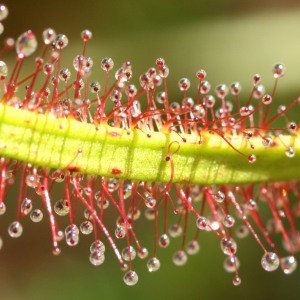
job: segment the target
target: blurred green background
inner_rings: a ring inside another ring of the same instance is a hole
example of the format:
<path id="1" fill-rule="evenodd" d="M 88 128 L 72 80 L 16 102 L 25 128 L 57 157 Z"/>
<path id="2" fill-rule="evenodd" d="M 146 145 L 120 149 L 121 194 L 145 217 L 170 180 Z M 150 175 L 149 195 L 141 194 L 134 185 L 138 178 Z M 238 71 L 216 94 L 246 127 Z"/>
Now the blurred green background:
<path id="1" fill-rule="evenodd" d="M 133 82 L 138 83 L 139 74 L 154 65 L 156 57 L 164 57 L 170 69 L 169 86 L 171 97 L 175 100 L 182 99 L 177 87 L 178 79 L 186 75 L 192 80 L 191 95 L 196 95 L 195 70 L 205 68 L 212 86 L 222 82 L 229 84 L 233 81 L 240 81 L 243 87 L 243 96 L 248 97 L 253 73 L 260 73 L 266 86 L 270 91 L 273 83 L 271 69 L 274 63 L 281 62 L 286 64 L 288 72 L 280 82 L 277 96 L 282 102 L 290 100 L 299 93 L 300 39 L 300 6 L 297 1 L 273 1 L 269 0 L 241 1 L 236 0 L 136 1 L 98 1 L 94 0 L 76 1 L 47 0 L 43 1 L 20 1 L 6 1 L 10 11 L 8 19 L 3 22 L 6 30 L 1 37 L 16 36 L 31 28 L 41 41 L 41 32 L 48 27 L 53 27 L 57 33 L 65 33 L 69 38 L 70 43 L 64 54 L 66 63 L 70 65 L 74 57 L 82 48 L 80 33 L 83 29 L 89 28 L 94 35 L 88 47 L 88 53 L 94 60 L 94 69 L 98 68 L 101 58 L 108 56 L 113 58 L 117 67 L 126 59 L 132 62 L 134 75 Z M 97 268 L 89 264 L 88 257 L 89 239 L 84 237 L 77 248 L 63 247 L 63 253 L 58 257 L 53 257 L 51 251 L 50 232 L 46 217 L 42 225 L 32 224 L 29 220 L 23 221 L 24 235 L 15 241 L 7 237 L 7 225 L 13 220 L 5 216 L 1 218 L 0 233 L 5 242 L 0 254 L 0 298 L 13 300 L 32 299 L 212 299 L 299 299 L 300 289 L 300 270 L 296 271 L 293 275 L 285 276 L 279 271 L 268 275 L 260 266 L 261 251 L 251 236 L 239 242 L 238 255 L 241 262 L 240 274 L 242 279 L 242 286 L 235 287 L 231 284 L 232 274 L 227 274 L 222 268 L 224 256 L 219 249 L 219 241 L 210 234 L 200 236 L 201 251 L 183 267 L 175 267 L 171 261 L 172 254 L 181 244 L 177 239 L 165 250 L 158 250 L 163 267 L 156 273 L 147 273 L 144 261 L 135 261 L 135 269 L 139 275 L 139 284 L 133 287 L 126 287 L 121 279 L 123 275 L 115 259 L 108 249 L 105 265 Z M 152 225 L 145 221 L 139 221 L 142 227 L 137 230 L 146 244 L 152 245 Z M 8 200 L 8 209 L 13 213 L 16 199 L 12 196 Z"/>

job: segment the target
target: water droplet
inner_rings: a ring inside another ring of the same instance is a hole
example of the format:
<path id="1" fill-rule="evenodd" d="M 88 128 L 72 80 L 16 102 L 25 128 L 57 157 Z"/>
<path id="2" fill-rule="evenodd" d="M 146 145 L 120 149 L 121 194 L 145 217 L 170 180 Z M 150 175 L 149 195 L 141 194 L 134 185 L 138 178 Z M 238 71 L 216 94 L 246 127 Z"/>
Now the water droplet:
<path id="1" fill-rule="evenodd" d="M 287 148 L 285 152 L 286 156 L 290 158 L 294 157 L 295 155 L 295 148 L 291 146 L 287 147 Z"/>
<path id="2" fill-rule="evenodd" d="M 228 215 L 225 216 L 223 220 L 223 222 L 224 226 L 228 228 L 233 227 L 234 223 L 235 225 L 235 221 L 234 217 L 228 214 Z"/>
<path id="3" fill-rule="evenodd" d="M 32 203 L 31 199 L 27 198 L 26 198 L 22 201 L 21 206 L 21 214 L 24 216 L 26 216 L 31 212 L 32 208 Z"/>
<path id="4" fill-rule="evenodd" d="M 237 245 L 233 238 L 227 237 L 226 236 L 222 238 L 220 244 L 222 252 L 226 255 L 231 255 L 229 256 L 235 255 L 235 254 L 237 250 Z"/>
<path id="5" fill-rule="evenodd" d="M 83 30 L 81 33 L 81 37 L 84 42 L 88 42 L 92 37 L 92 33 L 91 31 L 86 29 L 87 30 Z"/>
<path id="6" fill-rule="evenodd" d="M 186 78 L 181 78 L 178 83 L 178 84 L 180 91 L 187 91 L 189 89 L 190 85 L 190 80 Z"/>
<path id="7" fill-rule="evenodd" d="M 5 78 L 6 77 L 8 73 L 8 69 L 6 63 L 2 61 L 0 61 L 0 78 L 1 80 Z"/>
<path id="8" fill-rule="evenodd" d="M 45 45 L 49 45 L 50 44 L 55 40 L 56 36 L 56 35 L 55 31 L 51 28 L 48 28 L 44 30 L 42 34 L 43 40 Z"/>
<path id="9" fill-rule="evenodd" d="M 296 270 L 297 266 L 297 261 L 294 256 L 288 256 L 280 259 L 280 264 L 282 269 L 285 275 L 286 274 L 290 274 L 294 272 Z"/>
<path id="10" fill-rule="evenodd" d="M 125 284 L 129 286 L 133 286 L 133 285 L 137 284 L 138 280 L 138 276 L 136 272 L 131 270 L 129 271 L 124 275 L 123 279 Z"/>
<path id="11" fill-rule="evenodd" d="M 172 238 L 174 238 L 179 237 L 182 233 L 182 227 L 178 224 L 172 224 L 169 229 L 169 233 Z"/>
<path id="12" fill-rule="evenodd" d="M 83 234 L 87 235 L 93 232 L 93 224 L 89 221 L 86 221 L 82 222 L 80 226 L 80 230 L 82 233 Z"/>
<path id="13" fill-rule="evenodd" d="M 285 73 L 286 69 L 285 65 L 278 63 L 279 64 L 275 64 L 272 71 L 273 73 L 274 78 L 278 78 L 282 77 Z"/>
<path id="14" fill-rule="evenodd" d="M 149 253 L 147 248 L 140 248 L 138 251 L 138 255 L 140 259 L 145 259 L 147 257 Z"/>
<path id="15" fill-rule="evenodd" d="M 2 4 L 0 4 L 0 21 L 4 20 L 8 15 L 9 11 L 6 5 Z"/>
<path id="16" fill-rule="evenodd" d="M 154 272 L 158 270 L 159 270 L 160 266 L 160 261 L 155 257 L 153 257 L 149 259 L 147 263 L 147 267 L 149 272 Z"/>
<path id="17" fill-rule="evenodd" d="M 0 202 L 0 215 L 1 215 L 5 214 L 6 210 L 6 206 L 4 202 Z"/>
<path id="18" fill-rule="evenodd" d="M 43 218 L 43 214 L 41 210 L 39 209 L 35 209 L 31 212 L 30 217 L 30 218 L 33 222 L 37 222 L 36 223 L 41 221 Z"/>
<path id="19" fill-rule="evenodd" d="M 271 271 L 275 271 L 279 266 L 280 261 L 279 260 L 278 256 L 273 252 L 268 252 L 264 254 L 261 260 L 261 264 L 264 270 L 271 272 Z"/>
<path id="20" fill-rule="evenodd" d="M 69 205 L 68 200 L 62 199 L 60 200 L 58 200 L 54 205 L 54 210 L 56 214 L 60 216 L 64 216 L 68 214 L 69 212 Z"/>
<path id="21" fill-rule="evenodd" d="M 188 260 L 188 256 L 186 254 L 183 250 L 179 250 L 181 251 L 178 251 L 174 254 L 172 259 L 173 263 L 177 266 L 184 266 L 182 265 L 186 264 L 187 260 Z"/>
<path id="22" fill-rule="evenodd" d="M 101 67 L 103 70 L 108 72 L 109 71 L 114 67 L 114 60 L 113 62 L 112 58 L 106 57 L 105 59 L 104 57 L 101 61 Z"/>
<path id="23" fill-rule="evenodd" d="M 90 248 L 90 252 L 92 253 L 96 251 L 104 253 L 105 251 L 105 245 L 100 240 L 96 240 L 91 244 Z"/>
<path id="24" fill-rule="evenodd" d="M 167 234 L 162 234 L 159 239 L 158 242 L 158 243 L 160 247 L 165 248 L 170 244 L 170 240 Z"/>
<path id="25" fill-rule="evenodd" d="M 125 261 L 130 261 L 134 260 L 136 256 L 136 252 L 134 248 L 132 246 L 128 246 L 124 248 L 121 253 L 122 257 Z"/>
<path id="26" fill-rule="evenodd" d="M 21 58 L 29 56 L 34 53 L 37 47 L 37 42 L 36 38 L 34 34 L 31 30 L 28 31 L 19 36 L 16 42 L 16 51 L 19 58 Z"/>
<path id="27" fill-rule="evenodd" d="M 13 238 L 17 238 L 21 236 L 23 232 L 23 228 L 19 221 L 15 221 L 11 223 L 8 228 L 8 234 Z"/>
<path id="28" fill-rule="evenodd" d="M 93 264 L 95 266 L 100 266 L 105 260 L 105 256 L 103 252 L 97 251 L 95 251 L 90 254 L 89 259 L 92 265 Z"/>
<path id="29" fill-rule="evenodd" d="M 230 256 L 232 255 L 228 256 L 225 259 L 223 266 L 226 272 L 227 271 L 229 273 L 234 273 L 239 268 L 240 264 L 240 263 L 237 257 L 235 256 Z"/>
<path id="30" fill-rule="evenodd" d="M 201 216 L 197 218 L 196 224 L 198 229 L 202 230 L 206 230 L 207 229 L 208 221 L 207 223 L 207 218 L 202 216 Z"/>
<path id="31" fill-rule="evenodd" d="M 65 48 L 68 44 L 68 39 L 66 35 L 62 34 L 59 34 L 55 37 L 54 41 L 54 45 L 56 49 L 61 50 Z"/>
<path id="32" fill-rule="evenodd" d="M 193 255 L 197 254 L 200 250 L 200 246 L 198 241 L 197 240 L 193 240 L 189 242 L 186 247 L 186 251 L 188 255 Z"/>
<path id="33" fill-rule="evenodd" d="M 237 286 L 241 284 L 241 278 L 237 275 L 235 275 L 233 279 L 233 281 L 232 281 L 234 286 Z"/>

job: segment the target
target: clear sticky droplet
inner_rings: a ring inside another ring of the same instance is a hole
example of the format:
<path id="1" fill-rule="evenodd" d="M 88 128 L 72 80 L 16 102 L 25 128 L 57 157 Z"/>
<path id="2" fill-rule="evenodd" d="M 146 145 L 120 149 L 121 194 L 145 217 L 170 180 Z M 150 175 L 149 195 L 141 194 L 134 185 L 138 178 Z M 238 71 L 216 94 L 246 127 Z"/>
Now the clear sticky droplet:
<path id="1" fill-rule="evenodd" d="M 163 248 L 165 248 L 169 246 L 170 242 L 169 236 L 166 234 L 162 234 L 159 239 L 158 242 L 159 246 Z"/>
<path id="2" fill-rule="evenodd" d="M 66 234 L 66 241 L 67 245 L 72 247 L 77 245 L 79 242 L 79 234 L 78 234 L 74 232 L 70 232 Z"/>
<path id="3" fill-rule="evenodd" d="M 0 78 L 1 80 L 5 78 L 6 78 L 6 77 L 8 73 L 8 69 L 6 63 L 2 61 L 0 61 Z"/>
<path id="4" fill-rule="evenodd" d="M 9 11 L 6 5 L 2 4 L 0 4 L 0 21 L 4 20 L 6 17 L 7 19 L 7 17 L 9 13 Z"/>
<path id="5" fill-rule="evenodd" d="M 30 217 L 30 218 L 33 222 L 37 223 L 40 222 L 43 218 L 43 214 L 41 210 L 39 209 L 35 209 L 31 212 Z"/>
<path id="6" fill-rule="evenodd" d="M 261 264 L 264 270 L 268 271 L 269 272 L 277 270 L 277 269 L 279 266 L 280 262 L 278 256 L 273 252 L 268 252 L 264 254 L 261 260 Z"/>
<path id="7" fill-rule="evenodd" d="M 58 200 L 54 205 L 54 210 L 56 214 L 60 216 L 64 216 L 68 214 L 69 212 L 69 205 L 68 200 L 62 199 L 60 200 Z"/>
<path id="8" fill-rule="evenodd" d="M 138 276 L 136 272 L 131 270 L 129 271 L 124 275 L 123 280 L 125 284 L 129 286 L 133 286 L 133 285 L 137 284 L 138 280 Z"/>
<path id="9" fill-rule="evenodd" d="M 223 266 L 226 272 L 227 271 L 228 273 L 232 273 L 236 272 L 240 265 L 240 263 L 237 257 L 235 256 L 227 256 L 224 261 Z"/>
<path id="10" fill-rule="evenodd" d="M 216 94 L 218 98 L 223 98 L 227 96 L 228 94 L 229 89 L 228 88 L 226 84 L 221 84 L 217 86 L 215 90 Z"/>
<path id="11" fill-rule="evenodd" d="M 93 232 L 93 224 L 89 221 L 88 220 L 83 222 L 82 222 L 80 226 L 80 229 L 81 233 L 87 235 Z"/>
<path id="12" fill-rule="evenodd" d="M 90 254 L 89 259 L 92 265 L 93 264 L 95 266 L 99 266 L 103 264 L 105 260 L 105 256 L 103 252 L 97 251 L 95 251 Z"/>
<path id="13" fill-rule="evenodd" d="M 20 222 L 19 221 L 15 221 L 11 223 L 8 228 L 8 234 L 13 238 L 17 238 L 21 236 L 23 232 L 23 228 Z"/>
<path id="14" fill-rule="evenodd" d="M 233 238 L 227 237 L 223 237 L 221 240 L 220 244 L 222 252 L 226 255 L 230 255 L 231 256 L 236 254 L 237 249 L 237 245 Z"/>
<path id="15" fill-rule="evenodd" d="M 278 63 L 279 64 L 275 64 L 272 71 L 273 73 L 274 78 L 278 78 L 282 77 L 285 73 L 286 72 L 286 68 L 285 65 Z"/>
<path id="16" fill-rule="evenodd" d="M 115 231 L 115 235 L 117 239 L 121 239 L 125 237 L 126 236 L 126 232 L 124 227 L 118 226 Z"/>
<path id="17" fill-rule="evenodd" d="M 169 229 L 169 233 L 172 238 L 175 238 L 181 236 L 182 232 L 182 227 L 178 224 L 172 224 Z"/>
<path id="18" fill-rule="evenodd" d="M 190 85 L 190 80 L 187 78 L 183 78 L 179 80 L 178 84 L 180 91 L 185 91 L 189 89 Z"/>
<path id="19" fill-rule="evenodd" d="M 103 70 L 108 72 L 109 71 L 114 67 L 114 60 L 113 62 L 112 58 L 106 57 L 105 59 L 104 57 L 101 61 L 101 67 Z"/>
<path id="20" fill-rule="evenodd" d="M 147 248 L 140 248 L 138 251 L 138 257 L 141 259 L 146 259 L 144 258 L 148 257 L 148 255 L 149 253 Z"/>
<path id="21" fill-rule="evenodd" d="M 90 30 L 86 29 L 87 30 L 83 30 L 81 33 L 81 37 L 84 42 L 88 42 L 92 37 L 92 32 Z"/>
<path id="22" fill-rule="evenodd" d="M 3 245 L 3 241 L 1 237 L 0 238 L 0 251 L 2 249 Z"/>
<path id="23" fill-rule="evenodd" d="M 159 259 L 155 258 L 157 257 L 153 257 L 149 259 L 147 263 L 147 267 L 149 272 L 154 272 L 158 270 L 159 270 L 160 266 L 160 262 Z"/>
<path id="24" fill-rule="evenodd" d="M 49 45 L 50 44 L 55 40 L 56 36 L 56 35 L 55 31 L 51 28 L 48 28 L 44 30 L 42 34 L 43 40 L 45 45 Z"/>
<path id="25" fill-rule="evenodd" d="M 26 198 L 22 201 L 21 206 L 21 214 L 24 216 L 26 216 L 31 212 L 32 208 L 32 203 L 31 199 L 27 198 Z"/>
<path id="26" fill-rule="evenodd" d="M 136 252 L 134 248 L 132 246 L 128 246 L 124 248 L 121 253 L 122 257 L 125 261 L 130 261 L 134 260 L 136 256 Z"/>
<path id="27" fill-rule="evenodd" d="M 6 211 L 6 206 L 4 202 L 0 202 L 0 215 L 4 215 Z"/>
<path id="28" fill-rule="evenodd" d="M 228 228 L 230 228 L 234 226 L 235 222 L 235 220 L 233 216 L 228 214 L 227 216 L 226 214 L 223 220 L 223 225 Z"/>
<path id="29" fill-rule="evenodd" d="M 293 256 L 288 256 L 280 259 L 280 262 L 281 268 L 284 274 L 290 274 L 294 272 L 296 270 L 297 266 L 297 261 L 295 257 Z"/>
<path id="30" fill-rule="evenodd" d="M 285 152 L 286 156 L 289 158 L 291 158 L 295 156 L 295 148 L 291 146 L 287 147 L 287 148 Z"/>
<path id="31" fill-rule="evenodd" d="M 55 37 L 54 41 L 54 45 L 56 49 L 61 50 L 65 48 L 68 44 L 68 39 L 66 35 L 62 34 L 59 34 Z"/>
<path id="32" fill-rule="evenodd" d="M 177 266 L 182 266 L 186 264 L 188 259 L 188 257 L 185 252 L 186 251 L 181 250 L 179 251 L 178 251 L 174 254 L 172 259 L 173 263 Z"/>
<path id="33" fill-rule="evenodd" d="M 200 250 L 200 246 L 198 241 L 197 240 L 193 240 L 189 242 L 186 246 L 186 251 L 188 255 L 193 255 L 197 254 Z"/>
<path id="34" fill-rule="evenodd" d="M 239 95 L 239 92 L 240 94 L 242 88 L 240 83 L 239 82 L 235 82 L 233 83 L 232 83 L 230 87 L 230 91 L 232 95 Z"/>
<path id="35" fill-rule="evenodd" d="M 241 278 L 237 275 L 235 275 L 232 281 L 233 285 L 236 286 L 240 285 L 241 283 Z"/>
<path id="36" fill-rule="evenodd" d="M 225 194 L 221 191 L 216 191 L 218 192 L 212 195 L 214 200 L 219 203 L 222 203 L 225 199 Z"/>
<path id="37" fill-rule="evenodd" d="M 253 163 L 256 161 L 256 156 L 253 154 L 252 154 L 248 156 L 248 162 L 252 164 Z"/>
<path id="38" fill-rule="evenodd" d="M 202 230 L 206 230 L 208 226 L 208 222 L 206 217 L 201 216 L 197 218 L 196 224 L 198 229 Z"/>
<path id="39" fill-rule="evenodd" d="M 104 253 L 105 251 L 105 245 L 100 240 L 96 240 L 91 244 L 90 248 L 90 252 L 92 253 L 96 251 L 98 251 Z"/>
<path id="40" fill-rule="evenodd" d="M 16 42 L 16 51 L 19 58 L 27 57 L 34 53 L 37 48 L 38 43 L 34 34 L 31 30 L 29 30 L 19 36 Z"/>

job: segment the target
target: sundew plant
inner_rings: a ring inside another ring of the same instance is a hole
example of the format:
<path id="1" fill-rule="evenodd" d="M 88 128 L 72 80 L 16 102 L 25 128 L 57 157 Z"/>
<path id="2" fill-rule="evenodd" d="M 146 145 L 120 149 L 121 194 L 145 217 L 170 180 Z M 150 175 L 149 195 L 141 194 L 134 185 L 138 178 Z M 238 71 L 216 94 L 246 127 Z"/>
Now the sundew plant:
<path id="1" fill-rule="evenodd" d="M 190 256 L 198 255 L 202 236 L 206 231 L 219 241 L 221 251 L 224 255 L 224 270 L 232 274 L 232 283 L 236 286 L 242 284 L 239 272 L 240 261 L 238 257 L 239 240 L 248 237 L 262 250 L 259 260 L 263 269 L 270 273 L 280 268 L 284 274 L 292 274 L 297 266 L 297 253 L 300 249 L 300 237 L 296 220 L 300 214 L 299 191 L 299 120 L 290 118 L 291 111 L 300 111 L 300 97 L 278 104 L 274 100 L 286 67 L 281 63 L 275 63 L 270 72 L 274 79 L 273 87 L 266 88 L 260 75 L 255 73 L 251 80 L 252 88 L 246 100 L 240 98 L 241 84 L 237 82 L 212 87 L 205 69 L 194 69 L 197 82 L 195 97 L 191 97 L 190 80 L 186 77 L 178 79 L 178 99 L 169 98 L 168 77 L 172 69 L 164 59 L 159 57 L 141 74 L 134 74 L 134 66 L 128 61 L 116 67 L 113 58 L 107 57 L 97 60 L 89 56 L 89 44 L 93 42 L 91 30 L 81 31 L 82 48 L 72 60 L 73 68 L 64 67 L 64 52 L 69 43 L 68 36 L 47 27 L 40 38 L 30 28 L 16 38 L 5 39 L 0 64 L 1 93 L 0 114 L 0 212 L 3 219 L 13 200 L 17 202 L 16 212 L 7 229 L 9 238 L 17 239 L 28 229 L 23 225 L 25 217 L 35 223 L 48 222 L 52 243 L 49 248 L 53 255 L 64 255 L 61 251 L 62 243 L 74 248 L 86 234 L 90 237 L 89 262 L 96 267 L 105 263 L 106 251 L 112 251 L 120 267 L 124 283 L 129 286 L 137 285 L 139 278 L 135 268 L 136 260 L 143 259 L 149 272 L 157 272 L 165 263 L 159 258 L 163 248 L 172 247 L 172 239 L 181 240 L 171 259 L 177 267 L 187 264 Z M 144 246 L 143 235 L 136 233 L 141 226 L 152 230 L 153 243 L 151 248 Z M 16 51 L 15 63 L 9 66 L 5 60 L 6 51 Z M 8 13 L 7 6 L 0 5 L 0 18 L 4 23 Z M 22 67 L 25 61 L 32 61 L 31 71 L 24 75 Z M 97 81 L 97 72 L 106 74 L 103 82 Z M 11 199 L 10 195 L 17 188 L 17 199 Z M 8 237 L 1 236 L 0 245 L 5 244 Z M 261 213 L 261 206 L 268 213 Z M 38 48 L 39 39 L 43 47 Z"/>

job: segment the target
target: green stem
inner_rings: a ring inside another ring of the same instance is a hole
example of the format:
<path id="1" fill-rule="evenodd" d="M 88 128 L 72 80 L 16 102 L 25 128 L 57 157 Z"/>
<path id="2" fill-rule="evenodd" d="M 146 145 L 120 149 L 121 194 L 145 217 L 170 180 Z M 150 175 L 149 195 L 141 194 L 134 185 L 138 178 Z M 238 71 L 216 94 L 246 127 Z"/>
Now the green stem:
<path id="1" fill-rule="evenodd" d="M 138 129 L 127 130 L 101 125 L 97 127 L 92 124 L 83 123 L 72 119 L 59 119 L 48 114 L 44 115 L 8 106 L 0 103 L 0 156 L 11 158 L 43 167 L 75 171 L 85 174 L 91 174 L 108 177 L 113 177 L 145 181 L 168 182 L 188 183 L 209 184 L 231 184 L 290 180 L 300 178 L 300 154 L 289 159 L 285 154 L 285 148 L 292 142 L 296 153 L 300 153 L 300 143 L 298 135 L 277 137 L 273 147 L 263 147 L 261 137 L 255 137 L 250 140 L 255 149 L 250 149 L 250 144 L 241 135 L 230 137 L 230 144 L 217 134 L 210 133 L 205 131 L 201 133 L 201 144 L 199 144 L 199 136 L 189 135 L 184 135 L 186 142 L 176 133 L 151 132 L 151 137 L 147 137 L 145 133 Z M 246 157 L 250 154 L 255 154 L 257 159 L 253 164 L 249 163 Z M 246 155 L 238 154 L 231 146 Z"/>

